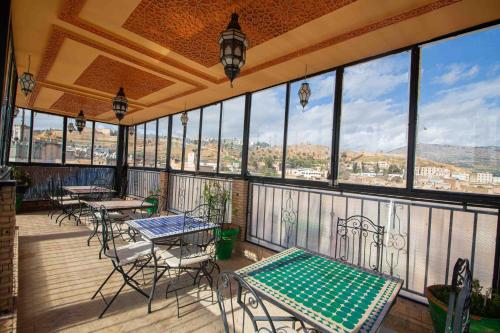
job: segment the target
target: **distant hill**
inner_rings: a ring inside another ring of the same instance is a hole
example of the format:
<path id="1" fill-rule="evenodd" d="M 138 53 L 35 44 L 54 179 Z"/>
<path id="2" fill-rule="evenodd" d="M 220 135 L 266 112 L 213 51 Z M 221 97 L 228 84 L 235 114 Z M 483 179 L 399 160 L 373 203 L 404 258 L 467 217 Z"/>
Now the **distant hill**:
<path id="1" fill-rule="evenodd" d="M 500 174 L 500 147 L 496 146 L 475 147 L 450 145 L 430 144 L 417 144 L 417 156 L 429 160 L 444 163 L 451 164 L 477 172 L 483 172 L 487 171 L 496 174 Z M 386 153 L 393 154 L 404 154 L 408 148 L 404 147 L 401 147 Z"/>

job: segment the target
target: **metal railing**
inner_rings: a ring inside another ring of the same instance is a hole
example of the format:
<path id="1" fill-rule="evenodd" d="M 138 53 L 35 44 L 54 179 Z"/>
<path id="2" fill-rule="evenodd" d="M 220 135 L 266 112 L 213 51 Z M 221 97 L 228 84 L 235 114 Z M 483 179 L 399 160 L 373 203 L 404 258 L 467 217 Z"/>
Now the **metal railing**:
<path id="1" fill-rule="evenodd" d="M 218 183 L 224 190 L 228 191 L 229 198 L 225 210 L 225 222 L 230 223 L 231 219 L 232 204 L 231 202 L 232 180 L 228 179 L 205 177 L 187 174 L 174 174 L 170 173 L 169 178 L 168 205 L 168 209 L 173 211 L 180 212 L 188 211 L 193 209 L 198 205 L 206 203 L 203 193 L 205 186 L 208 186 L 212 182 Z"/>
<path id="2" fill-rule="evenodd" d="M 278 251 L 288 247 L 299 246 L 334 257 L 337 220 L 354 215 L 362 215 L 385 227 L 381 271 L 402 278 L 404 282 L 403 289 L 407 295 L 423 301 L 424 289 L 428 285 L 450 283 L 454 263 L 458 257 L 469 258 L 474 276 L 486 288 L 492 287 L 499 210 L 405 200 L 380 197 L 350 194 L 288 186 L 254 183 L 250 183 L 248 215 L 247 240 Z"/>
<path id="3" fill-rule="evenodd" d="M 159 171 L 150 171 L 138 169 L 129 169 L 127 176 L 128 181 L 127 190 L 127 195 L 145 198 L 153 194 L 158 193 L 160 186 L 160 175 Z"/>

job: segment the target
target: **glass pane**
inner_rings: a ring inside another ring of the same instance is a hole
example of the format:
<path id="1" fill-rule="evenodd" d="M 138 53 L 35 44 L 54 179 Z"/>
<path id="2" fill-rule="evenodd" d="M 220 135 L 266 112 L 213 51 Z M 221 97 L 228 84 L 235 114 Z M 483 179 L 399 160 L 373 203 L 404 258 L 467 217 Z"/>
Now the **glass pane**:
<path id="1" fill-rule="evenodd" d="M 157 168 L 166 168 L 167 163 L 166 158 L 167 160 L 167 154 L 168 132 L 168 125 L 169 117 L 159 118 L 158 131 L 158 138 L 157 161 Z"/>
<path id="2" fill-rule="evenodd" d="M 70 133 L 67 129 L 66 156 L 65 154 L 66 163 L 71 164 L 91 164 L 91 147 L 92 143 L 93 121 L 86 121 L 86 125 L 82 132 L 78 132 L 74 118 L 68 118 L 67 123 L 68 127 L 71 122 L 74 126 L 74 130 Z"/>
<path id="3" fill-rule="evenodd" d="M 96 122 L 95 125 L 94 144 L 93 161 L 93 165 L 108 165 L 112 166 L 116 165 L 116 158 L 118 138 L 118 126 L 116 125 Z"/>
<path id="4" fill-rule="evenodd" d="M 180 170 L 181 168 L 182 153 L 183 133 L 184 129 L 181 120 L 181 112 L 172 116 L 172 123 L 171 148 L 170 165 L 172 169 L 176 170 Z"/>
<path id="5" fill-rule="evenodd" d="M 128 136 L 127 156 L 127 164 L 130 166 L 134 166 L 134 155 L 135 135 L 135 130 L 136 130 L 135 126 L 131 126 L 129 127 Z M 132 133 L 129 132 L 132 131 Z"/>
<path id="6" fill-rule="evenodd" d="M 220 103 L 203 108 L 202 129 L 202 133 L 200 147 L 200 163 L 199 170 L 207 172 L 216 172 L 217 170 L 218 139 L 219 133 L 220 109 Z"/>
<path id="7" fill-rule="evenodd" d="M 135 151 L 135 166 L 140 167 L 144 166 L 144 134 L 145 134 L 144 130 L 145 126 L 144 124 L 141 124 L 136 126 L 136 141 L 135 146 L 136 144 Z"/>
<path id="8" fill-rule="evenodd" d="M 63 123 L 63 117 L 47 114 L 35 112 L 34 117 L 32 144 L 32 162 L 47 163 L 61 163 L 62 159 L 62 145 Z"/>
<path id="9" fill-rule="evenodd" d="M 199 109 L 188 112 L 188 123 L 186 129 L 185 156 L 184 154 L 184 170 L 195 171 L 197 162 L 197 158 L 199 135 L 200 110 Z"/>
<path id="10" fill-rule="evenodd" d="M 9 161 L 14 162 L 28 162 L 29 148 L 30 143 L 31 117 L 31 110 L 19 108 L 19 112 L 13 121 L 12 136 L 11 140 L 10 149 Z"/>
<path id="11" fill-rule="evenodd" d="M 276 177 L 281 176 L 281 167 L 283 151 L 284 121 L 286 97 L 286 85 L 281 85 L 252 94 L 250 121 L 250 126 L 248 166 L 248 172 L 253 175 Z"/>
<path id="12" fill-rule="evenodd" d="M 156 151 L 156 120 L 146 123 L 146 134 L 145 155 L 145 159 L 144 166 L 147 167 L 155 167 Z"/>
<path id="13" fill-rule="evenodd" d="M 223 102 L 222 109 L 221 138 L 221 147 L 219 169 L 220 173 L 226 173 L 237 174 L 241 173 L 242 148 L 244 125 L 245 103 L 245 96 L 241 96 Z"/>
<path id="14" fill-rule="evenodd" d="M 500 65 L 499 61 L 500 47 L 500 26 L 490 29 L 481 31 L 422 47 L 421 60 L 420 94 L 419 98 L 416 160 L 414 187 L 433 190 L 490 194 L 500 194 Z"/>
<path id="15" fill-rule="evenodd" d="M 317 76 L 308 79 L 311 91 L 311 95 L 308 103 L 305 108 L 302 107 L 298 94 L 302 81 L 291 84 L 289 113 L 287 143 L 286 166 L 286 178 L 293 178 L 313 180 L 327 181 L 329 175 L 330 167 L 331 148 L 333 128 L 333 113 L 335 74 L 336 73 L 332 72 Z"/>
<path id="16" fill-rule="evenodd" d="M 340 157 L 338 181 L 342 183 L 352 183 L 368 185 L 400 187 L 405 187 L 406 171 L 408 117 L 409 101 L 409 82 L 410 52 L 404 52 L 346 68 L 344 73 L 342 109 L 340 131 Z"/>

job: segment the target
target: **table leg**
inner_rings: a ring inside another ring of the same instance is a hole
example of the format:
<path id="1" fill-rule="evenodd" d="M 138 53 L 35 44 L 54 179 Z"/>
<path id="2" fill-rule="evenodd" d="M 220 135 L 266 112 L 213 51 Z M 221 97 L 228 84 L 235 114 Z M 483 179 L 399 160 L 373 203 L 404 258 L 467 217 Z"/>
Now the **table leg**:
<path id="1" fill-rule="evenodd" d="M 157 279 L 157 274 L 158 270 L 157 259 L 154 249 L 154 242 L 151 242 L 151 253 L 153 258 L 154 264 L 154 272 L 153 277 L 152 286 L 149 298 L 148 307 L 148 313 L 151 313 L 151 307 L 154 296 L 155 291 L 156 287 Z"/>

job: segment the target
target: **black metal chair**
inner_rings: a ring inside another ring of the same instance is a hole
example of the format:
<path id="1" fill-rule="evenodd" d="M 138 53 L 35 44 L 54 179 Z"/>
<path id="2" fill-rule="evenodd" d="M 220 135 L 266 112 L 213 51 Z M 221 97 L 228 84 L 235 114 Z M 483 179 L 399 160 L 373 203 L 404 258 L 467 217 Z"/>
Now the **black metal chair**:
<path id="1" fill-rule="evenodd" d="M 179 302 L 179 291 L 198 284 L 198 290 L 200 287 L 202 278 L 205 277 L 211 290 L 211 297 L 213 302 L 213 279 L 212 275 L 215 271 L 220 272 L 220 268 L 216 262 L 215 251 L 215 245 L 220 235 L 220 224 L 214 228 L 206 229 L 204 228 L 214 224 L 214 221 L 220 221 L 221 217 L 213 217 L 218 213 L 213 211 L 210 206 L 206 204 L 202 204 L 191 211 L 185 212 L 183 218 L 183 236 L 176 240 L 169 240 L 165 243 L 160 243 L 160 245 L 166 245 L 170 249 L 159 252 L 159 256 L 164 263 L 163 268 L 166 269 L 169 280 L 167 285 L 166 294 L 166 298 L 172 291 L 175 295 L 177 304 L 177 316 L 180 317 L 180 309 L 198 302 L 198 300 L 181 306 Z M 184 272 L 192 279 L 192 284 L 180 286 L 178 285 Z M 179 246 L 173 247 L 171 242 L 174 242 Z M 199 229 L 205 229 L 202 231 L 196 231 Z"/>
<path id="2" fill-rule="evenodd" d="M 470 312 L 472 288 L 472 276 L 469 265 L 468 259 L 459 258 L 455 264 L 452 279 L 452 285 L 449 298 L 447 318 L 446 321 L 445 333 L 465 333 L 469 332 L 470 320 Z"/>
<path id="3" fill-rule="evenodd" d="M 152 246 L 150 242 L 144 241 L 133 243 L 118 247 L 116 243 L 116 236 L 112 224 L 104 207 L 99 209 L 100 215 L 102 248 L 104 255 L 109 258 L 113 266 L 113 270 L 111 272 L 97 290 L 91 299 L 94 299 L 99 293 L 104 301 L 106 306 L 98 317 L 101 318 L 109 308 L 123 289 L 127 285 L 138 292 L 145 297 L 149 299 L 149 295 L 142 289 L 140 283 L 134 279 L 138 273 L 143 272 L 144 268 L 148 265 L 152 258 L 151 251 Z M 120 273 L 124 281 L 121 286 L 109 302 L 105 298 L 101 291 L 111 277 L 116 272 Z"/>
<path id="4" fill-rule="evenodd" d="M 337 223 L 336 230 L 335 259 L 350 263 L 357 266 L 364 267 L 369 267 L 374 270 L 379 271 L 381 270 L 383 254 L 383 247 L 384 227 L 376 225 L 372 220 L 360 215 L 355 215 L 344 219 L 338 218 Z"/>
<path id="5" fill-rule="evenodd" d="M 253 332 L 270 332 L 274 333 L 283 332 L 296 332 L 295 325 L 297 322 L 301 324 L 302 332 L 307 332 L 306 328 L 298 321 L 294 317 L 282 316 L 284 317 L 271 316 L 263 301 L 255 291 L 241 276 L 234 272 L 223 272 L 218 276 L 216 293 L 225 333 L 245 332 L 245 325 L 251 325 Z M 291 322 L 294 327 L 283 326 L 282 322 Z"/>

